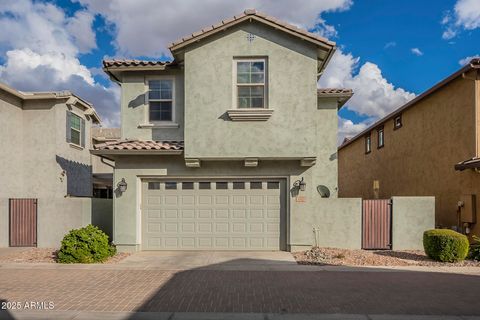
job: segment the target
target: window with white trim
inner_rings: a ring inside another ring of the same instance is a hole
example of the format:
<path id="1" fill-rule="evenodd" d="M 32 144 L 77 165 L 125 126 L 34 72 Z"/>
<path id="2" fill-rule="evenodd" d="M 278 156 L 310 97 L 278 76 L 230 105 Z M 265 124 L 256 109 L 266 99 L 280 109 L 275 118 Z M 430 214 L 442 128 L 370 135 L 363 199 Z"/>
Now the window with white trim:
<path id="1" fill-rule="evenodd" d="M 237 108 L 267 108 L 266 101 L 266 59 L 237 59 L 235 63 L 236 72 L 235 77 L 236 89 L 236 102 Z"/>
<path id="2" fill-rule="evenodd" d="M 79 116 L 71 112 L 70 117 L 70 142 L 79 146 L 81 145 L 82 128 L 81 124 L 82 120 Z"/>
<path id="3" fill-rule="evenodd" d="M 153 80 L 148 80 L 148 92 L 149 114 L 149 121 L 152 122 L 169 121 L 173 121 L 174 93 L 174 83 L 172 79 L 157 79 Z"/>

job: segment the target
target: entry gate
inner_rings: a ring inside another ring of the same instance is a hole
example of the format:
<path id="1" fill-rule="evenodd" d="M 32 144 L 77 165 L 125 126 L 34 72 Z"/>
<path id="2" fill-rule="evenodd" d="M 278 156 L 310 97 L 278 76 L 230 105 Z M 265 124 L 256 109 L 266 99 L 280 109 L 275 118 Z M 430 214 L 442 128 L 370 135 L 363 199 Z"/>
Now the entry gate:
<path id="1" fill-rule="evenodd" d="M 374 200 L 363 200 L 362 215 L 362 249 L 392 249 L 392 203 L 390 199 L 376 199 Z"/>
<path id="2" fill-rule="evenodd" d="M 37 246 L 37 199 L 9 199 L 9 219 L 10 247 L 33 247 Z"/>

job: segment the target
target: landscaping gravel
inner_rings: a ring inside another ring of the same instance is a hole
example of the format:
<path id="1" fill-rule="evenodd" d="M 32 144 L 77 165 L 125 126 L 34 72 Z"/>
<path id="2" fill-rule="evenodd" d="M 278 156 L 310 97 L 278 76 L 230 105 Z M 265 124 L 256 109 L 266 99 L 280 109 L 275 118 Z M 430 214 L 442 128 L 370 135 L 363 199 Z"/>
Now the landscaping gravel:
<path id="1" fill-rule="evenodd" d="M 5 255 L 0 257 L 0 263 L 56 263 L 56 254 L 57 250 L 52 248 L 31 248 L 26 250 L 20 251 L 15 251 L 10 254 Z M 108 264 L 112 263 L 116 263 L 122 260 L 130 255 L 130 253 L 117 253 L 116 255 L 110 258 L 104 263 Z"/>
<path id="2" fill-rule="evenodd" d="M 333 265 L 358 266 L 445 266 L 460 267 L 458 266 L 480 267 L 480 261 L 468 260 L 456 263 L 446 263 L 434 261 L 427 257 L 423 251 L 414 251 L 368 250 L 355 250 L 331 248 L 325 248 L 315 247 L 309 250 L 300 252 L 294 252 L 293 254 L 298 264 Z"/>

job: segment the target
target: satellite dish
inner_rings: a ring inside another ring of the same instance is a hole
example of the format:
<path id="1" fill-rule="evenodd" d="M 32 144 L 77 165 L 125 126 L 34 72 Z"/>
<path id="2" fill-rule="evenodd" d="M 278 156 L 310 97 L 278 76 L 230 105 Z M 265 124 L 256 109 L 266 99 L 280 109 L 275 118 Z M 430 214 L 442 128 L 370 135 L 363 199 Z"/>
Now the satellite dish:
<path id="1" fill-rule="evenodd" d="M 329 198 L 330 196 L 330 190 L 324 185 L 318 185 L 317 188 L 318 193 L 320 194 L 322 198 Z"/>

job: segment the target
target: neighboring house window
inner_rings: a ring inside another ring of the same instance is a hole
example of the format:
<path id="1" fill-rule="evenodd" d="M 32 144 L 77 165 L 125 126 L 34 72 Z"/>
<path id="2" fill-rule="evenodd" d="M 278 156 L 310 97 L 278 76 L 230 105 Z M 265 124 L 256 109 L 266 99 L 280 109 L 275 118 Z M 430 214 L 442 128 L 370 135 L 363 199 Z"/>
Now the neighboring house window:
<path id="1" fill-rule="evenodd" d="M 67 111 L 67 117 L 66 122 L 67 126 L 66 131 L 66 138 L 67 142 L 83 147 L 85 146 L 85 120 L 76 114 L 70 111 Z"/>
<path id="2" fill-rule="evenodd" d="M 159 80 L 149 80 L 148 83 L 149 89 L 148 93 L 149 111 L 149 118 L 150 122 L 167 121 L 173 121 L 173 108 L 174 102 L 173 98 L 174 86 L 172 79 L 161 79 Z"/>
<path id="3" fill-rule="evenodd" d="M 378 137 L 377 142 L 378 140 L 378 148 L 382 148 L 384 145 L 384 128 L 382 127 L 377 130 Z"/>
<path id="4" fill-rule="evenodd" d="M 365 137 L 365 153 L 370 153 L 371 151 L 371 137 L 372 136 L 368 135 L 366 136 Z"/>
<path id="5" fill-rule="evenodd" d="M 265 59 L 261 59 L 249 60 L 243 59 L 241 60 L 236 60 L 236 98 L 237 108 L 266 108 L 266 63 Z"/>
<path id="6" fill-rule="evenodd" d="M 403 116 L 399 115 L 394 118 L 394 129 L 398 129 L 398 128 L 402 127 L 402 117 Z"/>

